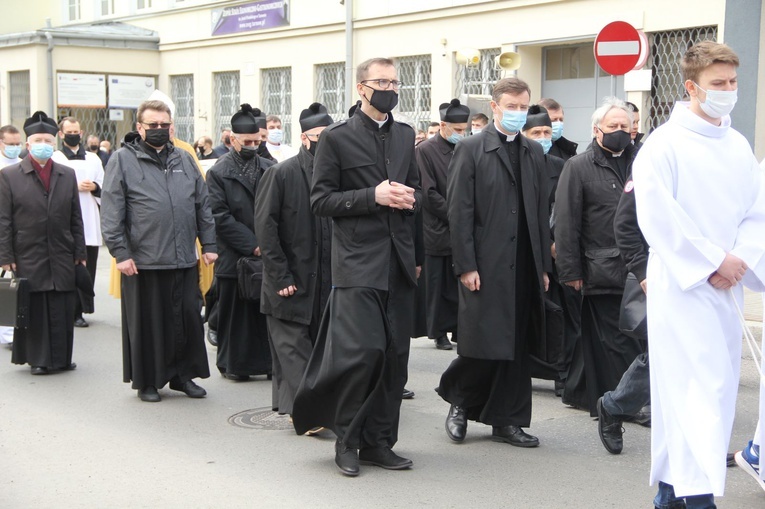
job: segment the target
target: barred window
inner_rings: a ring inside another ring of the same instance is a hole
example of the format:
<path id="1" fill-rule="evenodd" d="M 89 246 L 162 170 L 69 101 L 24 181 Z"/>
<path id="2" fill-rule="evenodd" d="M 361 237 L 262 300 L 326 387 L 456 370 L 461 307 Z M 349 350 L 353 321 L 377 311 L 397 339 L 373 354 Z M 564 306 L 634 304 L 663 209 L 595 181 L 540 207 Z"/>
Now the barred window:
<path id="1" fill-rule="evenodd" d="M 398 70 L 398 75 L 403 84 L 399 89 L 398 119 L 412 124 L 415 129 L 426 129 L 431 120 L 431 55 L 419 55 L 417 56 L 401 57 L 396 59 L 396 66 Z"/>
<path id="2" fill-rule="evenodd" d="M 336 121 L 343 119 L 347 116 L 345 105 L 345 62 L 338 62 L 336 63 L 321 64 L 316 66 L 316 93 L 317 101 L 324 105 L 327 109 L 331 117 Z"/>
<path id="3" fill-rule="evenodd" d="M 502 76 L 502 71 L 496 68 L 494 60 L 501 52 L 501 48 L 493 48 L 480 50 L 480 62 L 478 66 L 468 66 L 458 65 L 457 78 L 457 86 L 455 92 L 455 98 L 463 94 L 476 95 L 491 95 L 493 88 L 496 83 Z"/>
<path id="4" fill-rule="evenodd" d="M 239 71 L 213 73 L 214 85 L 213 95 L 215 103 L 215 110 L 214 131 L 211 135 L 211 138 L 218 139 L 223 128 L 230 128 L 230 120 L 234 113 L 239 110 L 240 100 L 240 76 Z"/>
<path id="5" fill-rule="evenodd" d="M 10 119 L 12 124 L 20 128 L 31 114 L 30 107 L 30 73 L 28 69 L 24 71 L 19 71 L 9 72 Z"/>
<path id="6" fill-rule="evenodd" d="M 291 67 L 282 67 L 280 68 L 262 69 L 262 98 L 263 110 L 266 115 L 277 115 L 281 120 L 284 133 L 284 143 L 291 144 L 291 113 L 292 109 L 291 72 Z"/>
<path id="7" fill-rule="evenodd" d="M 193 75 L 189 74 L 186 75 L 178 75 L 170 77 L 171 98 L 175 104 L 174 120 L 175 130 L 176 137 L 182 140 L 193 144 L 195 140 L 194 135 L 194 98 Z"/>
<path id="8" fill-rule="evenodd" d="M 690 47 L 699 42 L 706 40 L 717 41 L 717 26 L 705 26 L 678 30 L 649 33 L 650 51 L 647 67 L 653 70 L 652 82 L 649 103 L 645 109 L 649 115 L 647 124 L 649 133 L 668 120 L 673 106 L 675 102 L 684 98 L 685 92 L 680 65 L 683 56 Z"/>

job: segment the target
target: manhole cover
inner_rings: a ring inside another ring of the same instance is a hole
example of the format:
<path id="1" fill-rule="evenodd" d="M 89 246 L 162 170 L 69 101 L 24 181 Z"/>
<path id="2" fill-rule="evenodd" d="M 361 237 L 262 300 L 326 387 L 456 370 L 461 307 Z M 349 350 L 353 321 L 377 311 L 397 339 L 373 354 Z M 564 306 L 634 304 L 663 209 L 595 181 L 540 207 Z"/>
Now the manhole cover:
<path id="1" fill-rule="evenodd" d="M 289 419 L 289 415 L 280 415 L 273 411 L 268 407 L 263 407 L 244 411 L 231 416 L 227 421 L 234 426 L 250 429 L 269 430 L 290 430 L 294 429 Z"/>

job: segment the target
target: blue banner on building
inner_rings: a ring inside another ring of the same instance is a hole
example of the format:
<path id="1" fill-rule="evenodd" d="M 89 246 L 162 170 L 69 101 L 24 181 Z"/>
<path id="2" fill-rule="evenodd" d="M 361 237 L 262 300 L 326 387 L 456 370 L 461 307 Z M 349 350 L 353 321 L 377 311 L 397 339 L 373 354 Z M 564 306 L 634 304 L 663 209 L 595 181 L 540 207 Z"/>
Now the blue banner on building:
<path id="1" fill-rule="evenodd" d="M 216 10 L 212 10 L 212 32 L 213 36 L 239 33 L 280 27 L 289 25 L 289 8 L 287 0 L 262 0 Z"/>

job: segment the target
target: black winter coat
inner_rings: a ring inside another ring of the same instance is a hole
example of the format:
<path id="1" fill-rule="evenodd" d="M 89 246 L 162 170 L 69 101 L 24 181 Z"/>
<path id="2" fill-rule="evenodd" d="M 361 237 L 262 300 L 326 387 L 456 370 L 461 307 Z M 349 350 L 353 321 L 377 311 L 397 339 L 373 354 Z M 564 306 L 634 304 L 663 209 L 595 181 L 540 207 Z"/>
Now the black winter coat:
<path id="1" fill-rule="evenodd" d="M 212 212 L 215 224 L 218 258 L 215 263 L 215 276 L 227 279 L 237 278 L 236 263 L 242 256 L 252 256 L 258 242 L 254 229 L 255 199 L 258 182 L 262 177 L 264 170 L 272 165 L 269 161 L 258 158 L 259 168 L 255 185 L 251 185 L 246 178 L 236 175 L 233 150 L 218 159 L 215 165 L 208 171 L 206 176 Z"/>
<path id="2" fill-rule="evenodd" d="M 622 294 L 627 271 L 614 238 L 614 220 L 618 203 L 626 183 L 620 174 L 609 166 L 605 155 L 595 139 L 587 151 L 568 160 L 561 175 L 556 193 L 555 214 L 556 265 L 561 283 L 582 279 L 584 283 L 583 290 L 585 295 L 608 294 Z M 630 175 L 635 149 L 630 143 L 625 150 L 628 163 L 626 174 Z"/>
<path id="3" fill-rule="evenodd" d="M 59 291 L 75 291 L 75 261 L 87 259 L 76 174 L 73 169 L 52 161 L 50 188 L 47 192 L 28 155 L 19 163 L 5 167 L 0 173 L 0 265 L 17 264 L 17 277 L 28 278 L 30 292 Z"/>
<path id="4" fill-rule="evenodd" d="M 478 270 L 481 283 L 480 291 L 471 292 L 460 283 L 458 353 L 462 356 L 481 359 L 514 360 L 516 348 L 516 299 L 535 299 L 530 307 L 533 311 L 528 341 L 533 344 L 544 340 L 544 311 L 542 273 L 551 271 L 548 194 L 549 190 L 542 145 L 520 136 L 520 166 L 524 208 L 534 261 L 534 267 L 516 267 L 519 191 L 510 164 L 510 160 L 493 124 L 489 124 L 480 134 L 466 138 L 457 144 L 449 169 L 447 199 L 453 258 L 456 275 Z M 533 271 L 539 290 L 532 295 L 516 295 L 516 271 Z"/>
<path id="5" fill-rule="evenodd" d="M 646 279 L 649 247 L 638 225 L 635 196 L 631 177 L 625 186 L 617 207 L 614 223 L 615 240 L 628 271 L 633 273 L 639 282 Z"/>
<path id="6" fill-rule="evenodd" d="M 411 286 L 416 286 L 415 263 L 414 214 L 421 205 L 420 181 L 414 153 L 414 130 L 408 125 L 394 121 L 391 114 L 382 129 L 359 108 L 350 119 L 333 124 L 322 132 L 315 157 L 311 197 L 312 210 L 316 215 L 333 217 L 332 264 L 333 285 L 339 287 L 365 287 L 388 291 L 389 264 L 396 261 L 391 257 L 393 249 Z M 404 211 L 378 205 L 375 200 L 375 187 L 385 180 L 395 181 L 415 189 L 415 210 Z"/>
<path id="7" fill-rule="evenodd" d="M 442 135 L 438 134 L 420 143 L 415 150 L 417 162 L 419 168 L 423 198 L 423 226 L 425 253 L 434 256 L 449 256 L 451 252 L 446 197 L 446 191 L 448 168 L 454 153 L 455 145 L 445 140 Z"/>
<path id="8" fill-rule="evenodd" d="M 574 156 L 577 155 L 578 144 L 563 137 L 553 142 L 552 146 L 548 153 L 551 155 L 561 158 L 565 161 Z"/>
<path id="9" fill-rule="evenodd" d="M 261 312 L 278 318 L 309 325 L 312 317 L 319 269 L 318 241 L 321 233 L 317 231 L 317 218 L 310 210 L 310 187 L 313 170 L 314 156 L 301 145 L 297 155 L 273 166 L 265 174 L 258 187 L 255 205 L 255 233 L 259 242 L 264 266 L 264 276 L 261 303 Z M 287 298 L 279 296 L 277 292 L 294 284 L 298 292 Z"/>

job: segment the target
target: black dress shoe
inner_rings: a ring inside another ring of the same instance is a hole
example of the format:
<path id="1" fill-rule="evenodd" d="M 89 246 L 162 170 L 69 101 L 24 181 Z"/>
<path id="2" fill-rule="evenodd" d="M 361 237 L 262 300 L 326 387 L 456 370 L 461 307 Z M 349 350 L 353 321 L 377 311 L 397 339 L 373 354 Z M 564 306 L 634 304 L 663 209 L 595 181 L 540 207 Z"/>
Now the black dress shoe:
<path id="1" fill-rule="evenodd" d="M 514 446 L 521 447 L 536 447 L 540 444 L 538 438 L 524 432 L 521 427 L 512 425 L 507 426 L 493 426 L 492 433 L 492 440 L 494 441 L 507 443 Z"/>
<path id="2" fill-rule="evenodd" d="M 368 448 L 359 450 L 359 461 L 361 464 L 378 466 L 390 470 L 401 470 L 413 467 L 413 462 L 409 459 L 404 458 L 397 455 L 388 447 L 378 447 L 376 448 Z"/>
<path id="3" fill-rule="evenodd" d="M 598 433 L 602 443 L 608 452 L 612 454 L 621 454 L 623 447 L 623 433 L 622 422 L 606 411 L 603 405 L 603 399 L 602 397 L 597 400 L 598 426 Z"/>
<path id="4" fill-rule="evenodd" d="M 223 376 L 228 379 L 230 380 L 237 381 L 249 381 L 250 377 L 247 375 L 238 375 L 229 373 L 225 373 Z"/>
<path id="5" fill-rule="evenodd" d="M 206 396 L 206 391 L 201 387 L 191 380 L 189 380 L 183 383 L 171 380 L 169 385 L 170 389 L 178 391 L 183 392 L 190 398 L 202 398 Z"/>
<path id="6" fill-rule="evenodd" d="M 61 371 L 71 371 L 76 369 L 77 368 L 77 364 L 73 362 L 68 365 L 58 369 Z"/>
<path id="7" fill-rule="evenodd" d="M 562 397 L 564 392 L 565 386 L 565 381 L 561 380 L 555 380 L 554 385 L 554 393 L 556 397 Z"/>
<path id="8" fill-rule="evenodd" d="M 453 346 L 445 334 L 435 339 L 435 345 L 437 349 L 442 350 L 452 350 Z"/>
<path id="9" fill-rule="evenodd" d="M 152 386 L 148 386 L 141 389 L 140 388 L 137 392 L 140 399 L 145 402 L 160 402 L 161 400 L 160 396 L 156 388 Z"/>
<path id="10" fill-rule="evenodd" d="M 219 346 L 218 345 L 217 336 L 217 331 L 208 328 L 207 336 L 207 340 L 209 344 L 215 347 Z"/>
<path id="11" fill-rule="evenodd" d="M 455 405 L 451 405 L 446 419 L 445 426 L 447 436 L 452 440 L 456 442 L 462 442 L 466 436 L 467 420 L 466 411 L 461 407 Z"/>
<path id="12" fill-rule="evenodd" d="M 45 375 L 49 373 L 49 372 L 48 368 L 40 366 L 32 366 L 30 371 L 32 375 Z"/>
<path id="13" fill-rule="evenodd" d="M 726 467 L 731 467 L 736 466 L 735 455 L 735 453 L 728 453 L 726 457 Z"/>
<path id="14" fill-rule="evenodd" d="M 402 399 L 413 399 L 415 395 L 416 394 L 412 391 L 405 388 L 404 388 L 402 396 Z"/>
<path id="15" fill-rule="evenodd" d="M 85 321 L 83 317 L 77 317 L 74 321 L 74 327 L 83 328 L 89 327 L 89 325 L 87 321 Z"/>
<path id="16" fill-rule="evenodd" d="M 359 460 L 357 450 L 346 446 L 338 439 L 335 445 L 336 454 L 335 458 L 335 462 L 338 468 L 344 475 L 352 477 L 358 476 L 360 471 Z"/>

